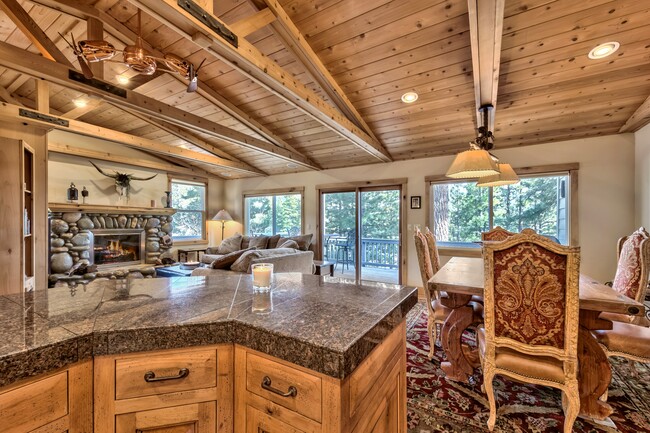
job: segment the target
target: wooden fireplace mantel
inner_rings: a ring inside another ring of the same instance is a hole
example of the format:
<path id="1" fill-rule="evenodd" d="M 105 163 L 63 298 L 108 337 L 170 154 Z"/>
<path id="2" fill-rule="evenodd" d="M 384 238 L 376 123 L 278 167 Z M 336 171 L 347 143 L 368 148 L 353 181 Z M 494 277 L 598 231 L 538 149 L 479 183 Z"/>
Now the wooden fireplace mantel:
<path id="1" fill-rule="evenodd" d="M 48 203 L 49 212 L 75 212 L 98 213 L 108 213 L 113 214 L 117 213 L 132 214 L 170 215 L 176 213 L 176 209 L 170 208 L 134 207 L 133 206 L 103 205 L 83 204 L 71 203 Z"/>

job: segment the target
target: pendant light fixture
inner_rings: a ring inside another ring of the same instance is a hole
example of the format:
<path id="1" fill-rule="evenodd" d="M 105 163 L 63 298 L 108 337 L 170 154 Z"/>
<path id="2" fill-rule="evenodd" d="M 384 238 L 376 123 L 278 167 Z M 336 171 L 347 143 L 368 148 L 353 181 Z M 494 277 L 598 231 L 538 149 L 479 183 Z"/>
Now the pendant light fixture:
<path id="1" fill-rule="evenodd" d="M 447 177 L 459 179 L 466 178 L 481 178 L 487 176 L 493 176 L 499 174 L 498 160 L 488 152 L 493 146 L 493 137 L 492 132 L 488 130 L 488 112 L 492 107 L 492 105 L 485 105 L 480 108 L 483 114 L 484 125 L 478 128 L 478 135 L 474 142 L 470 142 L 470 149 L 462 152 L 458 154 L 452 163 L 446 174 Z"/>

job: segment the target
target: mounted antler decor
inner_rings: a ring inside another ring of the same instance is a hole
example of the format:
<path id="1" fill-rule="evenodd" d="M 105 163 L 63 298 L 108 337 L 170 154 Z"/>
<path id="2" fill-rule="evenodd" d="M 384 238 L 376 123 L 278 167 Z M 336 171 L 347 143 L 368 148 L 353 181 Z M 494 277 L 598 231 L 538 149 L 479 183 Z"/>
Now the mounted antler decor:
<path id="1" fill-rule="evenodd" d="M 108 174 L 106 173 L 91 161 L 88 161 L 103 175 L 109 177 L 115 180 L 116 191 L 120 197 L 124 197 L 129 198 L 130 185 L 130 181 L 135 180 L 141 181 L 145 181 L 150 180 L 157 176 L 157 174 L 150 177 L 144 178 L 135 177 L 131 174 L 122 173 L 115 171 L 115 174 Z"/>

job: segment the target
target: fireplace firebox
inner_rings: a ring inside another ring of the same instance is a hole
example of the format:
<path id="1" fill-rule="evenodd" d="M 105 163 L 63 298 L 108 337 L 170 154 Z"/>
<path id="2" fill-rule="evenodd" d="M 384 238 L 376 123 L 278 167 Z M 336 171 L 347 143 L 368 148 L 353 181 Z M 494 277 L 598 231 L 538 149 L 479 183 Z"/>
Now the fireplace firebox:
<path id="1" fill-rule="evenodd" d="M 145 232 L 141 229 L 124 229 L 122 230 L 93 230 L 93 262 L 99 268 L 131 265 L 144 263 L 145 253 Z"/>

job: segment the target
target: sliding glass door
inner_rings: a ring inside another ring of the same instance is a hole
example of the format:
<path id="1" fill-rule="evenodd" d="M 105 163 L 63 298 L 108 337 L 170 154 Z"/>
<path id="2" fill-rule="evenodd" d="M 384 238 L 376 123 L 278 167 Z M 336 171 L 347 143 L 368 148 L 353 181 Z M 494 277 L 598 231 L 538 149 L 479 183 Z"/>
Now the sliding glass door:
<path id="1" fill-rule="evenodd" d="M 394 186 L 370 187 L 325 192 L 321 191 L 321 231 L 322 259 L 334 263 L 335 276 L 396 284 L 400 282 L 401 258 L 401 185 Z"/>

